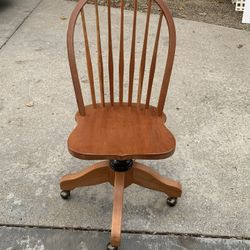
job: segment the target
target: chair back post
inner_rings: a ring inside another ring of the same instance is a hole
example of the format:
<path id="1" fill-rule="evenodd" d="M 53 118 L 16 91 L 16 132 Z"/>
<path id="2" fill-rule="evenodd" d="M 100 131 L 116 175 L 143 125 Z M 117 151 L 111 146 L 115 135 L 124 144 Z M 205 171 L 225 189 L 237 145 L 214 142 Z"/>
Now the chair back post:
<path id="1" fill-rule="evenodd" d="M 169 40 L 168 55 L 163 78 L 160 94 L 157 107 L 158 109 L 158 115 L 162 115 L 169 85 L 174 60 L 176 45 L 176 31 L 175 26 L 172 15 L 171 14 L 169 10 L 165 1 L 161 0 L 154 0 L 161 9 L 165 17 L 168 26 Z"/>
<path id="2" fill-rule="evenodd" d="M 68 26 L 67 37 L 67 46 L 68 58 L 70 67 L 71 75 L 73 83 L 78 109 L 80 115 L 83 116 L 85 115 L 85 107 L 82 94 L 77 68 L 75 55 L 74 48 L 74 37 L 75 25 L 79 14 L 81 10 L 83 5 L 86 4 L 87 0 L 80 0 L 71 14 Z"/>

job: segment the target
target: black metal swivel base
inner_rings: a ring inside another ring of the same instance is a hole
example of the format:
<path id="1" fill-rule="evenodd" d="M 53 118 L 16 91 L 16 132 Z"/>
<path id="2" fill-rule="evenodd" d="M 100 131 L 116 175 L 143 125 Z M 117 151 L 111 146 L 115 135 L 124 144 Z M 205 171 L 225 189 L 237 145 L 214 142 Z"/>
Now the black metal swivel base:
<path id="1" fill-rule="evenodd" d="M 133 165 L 133 160 L 129 159 L 130 160 L 110 160 L 110 166 L 114 171 L 119 172 L 125 172 L 129 170 Z"/>

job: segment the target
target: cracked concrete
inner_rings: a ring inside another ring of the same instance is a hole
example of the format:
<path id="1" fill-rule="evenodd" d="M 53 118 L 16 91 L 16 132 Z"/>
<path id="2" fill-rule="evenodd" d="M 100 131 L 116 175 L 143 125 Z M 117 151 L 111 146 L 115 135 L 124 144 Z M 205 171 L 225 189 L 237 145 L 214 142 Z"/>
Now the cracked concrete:
<path id="1" fill-rule="evenodd" d="M 2 47 L 10 38 L 22 24 L 25 20 L 32 12 L 38 5 L 41 1 L 42 0 L 24 0 L 20 1 L 16 0 L 2 0 L 0 3 L 0 50 Z"/>
<path id="2" fill-rule="evenodd" d="M 4 228 L 0 228 L 0 239 L 2 243 L 2 249 L 15 250 L 13 249 L 24 250 L 59 250 L 79 249 L 84 250 L 100 250 L 105 249 L 105 246 L 109 240 L 109 232 L 100 232 L 71 230 L 26 228 Z M 212 250 L 216 249 L 225 250 L 233 250 L 237 249 L 244 250 L 250 249 L 250 241 L 231 239 L 210 238 L 204 237 L 201 238 L 197 237 L 184 236 L 166 235 L 155 235 L 124 233 L 123 236 L 123 240 L 119 250 L 131 249 L 142 250 L 187 250 Z"/>
<path id="3" fill-rule="evenodd" d="M 250 108 L 249 99 L 250 59 L 249 32 L 179 19 L 175 19 L 177 30 L 177 49 L 174 69 L 166 107 L 169 127 L 177 138 L 177 148 L 173 157 L 159 161 L 148 161 L 147 165 L 152 166 L 162 174 L 180 180 L 184 190 L 183 196 L 175 208 L 168 208 L 165 203 L 166 198 L 163 194 L 133 186 L 129 187 L 125 192 L 123 230 L 189 234 L 200 234 L 225 237 L 250 237 L 250 202 L 249 198 L 250 156 Z M 76 3 L 58 0 L 53 1 L 43 0 L 40 4 L 0 51 L 0 86 L 1 90 L 0 105 L 0 189 L 0 224 L 36 225 L 101 229 L 110 229 L 112 202 L 112 189 L 108 184 L 74 190 L 69 201 L 60 200 L 58 179 L 65 173 L 77 171 L 91 162 L 77 160 L 69 155 L 66 146 L 67 137 L 74 125 L 74 114 L 76 107 L 66 54 L 65 38 L 69 14 Z M 92 6 L 88 6 L 87 16 L 91 31 L 94 30 L 94 10 Z M 131 22 L 132 13 L 128 11 L 125 15 L 125 22 Z M 139 25 L 143 25 L 145 14 L 138 14 Z M 112 9 L 113 19 L 119 15 L 119 10 Z M 80 32 L 75 39 L 80 46 L 81 37 Z M 153 27 L 157 22 L 157 16 L 152 16 Z M 125 43 L 129 43 L 131 37 L 127 34 Z M 143 32 L 138 32 L 138 39 L 143 37 Z M 162 52 L 159 56 L 161 62 L 165 56 Z M 105 10 L 101 7 L 99 12 L 103 14 Z M 79 48 L 78 56 L 84 49 Z M 129 50 L 124 52 L 127 59 Z M 81 80 L 85 83 L 86 79 L 82 76 Z M 91 37 L 95 37 L 95 33 L 91 32 Z M 101 38 L 106 40 L 106 33 Z M 238 49 L 239 43 L 244 46 Z M 107 45 L 104 40 L 103 49 Z"/>

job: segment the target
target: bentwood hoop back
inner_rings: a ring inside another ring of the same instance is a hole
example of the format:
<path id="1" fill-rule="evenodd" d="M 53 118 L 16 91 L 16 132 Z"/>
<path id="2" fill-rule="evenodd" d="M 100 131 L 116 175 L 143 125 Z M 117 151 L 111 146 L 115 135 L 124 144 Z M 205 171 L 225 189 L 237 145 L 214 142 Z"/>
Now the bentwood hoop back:
<path id="1" fill-rule="evenodd" d="M 91 57 L 91 48 L 93 44 L 87 28 L 89 23 L 86 13 L 86 6 L 87 0 L 79 0 L 71 15 L 68 28 L 67 39 L 68 56 L 70 68 L 78 109 L 76 116 L 77 125 L 68 138 L 68 148 L 70 153 L 77 158 L 91 160 L 106 159 L 87 168 L 81 172 L 63 176 L 60 183 L 62 198 L 67 199 L 70 195 L 70 191 L 78 187 L 101 184 L 107 182 L 114 186 L 114 200 L 111 230 L 111 240 L 107 247 L 109 249 L 118 249 L 121 239 L 122 207 L 124 189 L 130 185 L 135 184 L 168 194 L 167 205 L 172 206 L 176 205 L 177 197 L 181 196 L 182 190 L 179 182 L 161 176 L 156 172 L 148 167 L 135 161 L 135 159 L 162 159 L 171 156 L 175 150 L 175 138 L 165 125 L 166 117 L 163 111 L 169 84 L 174 58 L 176 42 L 175 26 L 171 15 L 164 0 L 148 0 L 147 12 L 145 16 L 145 27 L 139 59 L 135 59 L 139 49 L 137 45 L 138 29 L 137 0 L 134 0 L 134 10 L 129 16 L 132 20 L 130 43 L 129 47 L 125 44 L 126 31 L 125 26 L 127 24 L 124 12 L 125 2 L 120 0 L 118 53 L 115 53 L 115 45 L 113 23 L 111 12 L 111 1 L 107 0 L 106 10 L 107 18 L 107 37 L 102 36 L 102 24 L 103 20 L 100 16 L 100 10 L 97 0 L 91 10 L 95 16 L 95 26 L 96 58 Z M 84 48 L 84 55 L 89 88 L 91 99 L 91 103 L 85 106 L 82 87 L 78 72 L 75 51 L 75 29 L 77 25 L 77 20 L 81 20 Z M 168 27 L 168 48 L 159 52 L 166 54 L 165 68 L 158 93 L 153 87 L 159 51 L 159 44 L 162 26 Z M 150 21 L 152 9 L 155 3 L 158 7 L 159 11 L 157 27 L 155 27 L 152 54 L 148 54 Z M 152 104 L 152 95 L 157 101 L 157 106 Z M 129 48 L 129 58 L 127 58 L 125 53 Z M 108 40 L 102 44 L 103 37 Z M 136 69 L 138 65 L 138 76 L 136 76 Z M 116 70 L 119 74 L 116 81 Z M 119 56 L 117 61 L 115 54 Z M 149 67 L 146 66 L 149 59 Z"/>
<path id="2" fill-rule="evenodd" d="M 124 92 L 124 23 L 124 1 L 121 0 L 120 27 L 119 69 L 119 82 L 118 86 L 115 86 L 114 79 L 114 63 L 113 58 L 112 35 L 111 2 L 107 0 L 108 28 L 108 51 L 109 99 L 105 100 L 104 85 L 104 79 L 101 38 L 100 23 L 97 1 L 95 5 L 98 62 L 99 85 L 100 91 L 100 99 L 101 107 L 104 107 L 106 103 L 110 103 L 112 107 L 114 104 L 114 88 L 119 87 L 119 105 L 127 104 L 128 106 L 132 106 L 132 96 L 134 88 L 134 77 L 135 61 L 137 14 L 137 0 L 134 1 L 134 5 L 133 24 L 131 42 L 131 48 L 129 68 L 129 89 L 128 94 Z M 67 37 L 68 56 L 73 83 L 80 115 L 85 116 L 85 107 L 83 98 L 76 64 L 76 60 L 74 50 L 74 34 L 76 22 L 79 16 L 81 15 L 84 38 L 88 75 L 91 92 L 92 102 L 93 107 L 97 107 L 96 93 L 95 95 L 93 69 L 89 46 L 89 42 L 86 24 L 84 8 L 88 0 L 80 0 L 72 13 L 69 23 Z M 166 64 L 164 75 L 162 80 L 162 84 L 157 107 L 158 115 L 162 114 L 167 93 L 171 74 L 175 51 L 176 41 L 176 36 L 174 22 L 165 2 L 162 0 L 155 0 L 155 3 L 160 7 L 160 12 L 153 53 L 151 60 L 148 85 L 147 88 L 147 95 L 145 108 L 148 109 L 149 107 L 157 57 L 159 39 L 162 23 L 162 19 L 165 17 L 169 32 L 169 44 L 168 49 L 164 53 L 168 54 Z M 149 0 L 148 5 L 145 30 L 144 35 L 143 46 L 140 63 L 139 79 L 137 93 L 137 105 L 141 105 L 142 86 L 143 88 L 145 70 L 149 25 L 150 21 L 151 9 L 153 0 Z"/>

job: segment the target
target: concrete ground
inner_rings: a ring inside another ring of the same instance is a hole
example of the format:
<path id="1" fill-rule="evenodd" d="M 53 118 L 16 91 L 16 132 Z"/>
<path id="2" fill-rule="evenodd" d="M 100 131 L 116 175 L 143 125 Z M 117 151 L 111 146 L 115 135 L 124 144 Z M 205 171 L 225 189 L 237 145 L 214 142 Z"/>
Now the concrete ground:
<path id="1" fill-rule="evenodd" d="M 67 250 L 71 249 L 92 250 L 104 250 L 109 238 L 109 232 L 91 231 L 84 231 L 69 229 L 64 229 L 28 228 L 17 228 L 1 227 L 0 231 L 1 249 L 5 249 L 12 250 L 16 249 L 41 250 L 47 249 L 52 250 Z M 212 250 L 216 249 L 223 250 L 233 250 L 237 249 L 242 250 L 246 250 L 250 248 L 250 242 L 245 240 L 198 237 L 193 237 L 182 235 L 154 235 L 139 233 L 141 234 L 129 233 L 123 233 L 122 243 L 119 250 L 131 249 L 136 250 L 178 250 L 182 249 L 199 250 Z"/>
<path id="2" fill-rule="evenodd" d="M 179 18 L 218 25 L 234 28 L 246 30 L 250 31 L 250 25 L 242 23 L 242 18 L 243 12 L 235 11 L 235 7 L 230 0 L 212 0 L 208 1 L 200 0 L 183 0 L 179 1 L 173 0 L 167 0 L 167 4 L 171 10 L 173 16 Z M 138 9 L 143 12 L 147 12 L 147 1 L 143 0 L 138 0 Z M 133 9 L 133 0 L 127 0 L 125 6 L 126 9 Z M 120 0 L 112 1 L 113 5 L 111 6 L 119 8 L 120 4 Z M 106 5 L 107 1 L 105 0 L 98 0 L 99 4 Z M 90 2 L 95 3 L 95 0 L 89 0 Z M 155 11 L 158 11 L 156 7 Z"/>
<path id="3" fill-rule="evenodd" d="M 133 186 L 129 187 L 125 193 L 123 227 L 125 241 L 121 249 L 140 249 L 138 243 L 147 245 L 144 249 L 221 249 L 250 249 L 250 201 L 249 197 L 250 183 L 250 89 L 249 85 L 250 73 L 250 32 L 180 19 L 175 19 L 177 31 L 177 49 L 175 63 L 167 103 L 165 110 L 168 116 L 168 126 L 177 138 L 177 148 L 173 157 L 165 160 L 145 162 L 164 175 L 180 180 L 183 186 L 183 196 L 174 208 L 166 207 L 166 198 L 163 194 Z M 91 162 L 77 160 L 68 154 L 66 144 L 67 137 L 74 126 L 74 115 L 76 108 L 66 54 L 65 38 L 69 15 L 76 2 L 57 0 L 27 1 L 22 1 L 25 11 L 13 12 L 13 5 L 5 6 L 5 12 L 0 11 L 0 35 L 1 39 L 0 62 L 0 86 L 1 90 L 0 103 L 0 197 L 1 201 L 0 206 L 0 249 L 60 249 L 60 237 L 65 244 L 76 241 L 75 249 L 103 249 L 103 243 L 109 239 L 106 230 L 110 229 L 113 196 L 111 187 L 107 184 L 74 190 L 69 201 L 62 200 L 59 195 L 59 179 L 63 174 L 80 170 Z M 92 6 L 88 6 L 87 16 L 91 31 L 94 31 L 94 10 Z M 131 22 L 132 12 L 126 12 L 125 21 Z M 140 25 L 144 23 L 145 15 L 141 13 L 138 18 Z M 113 9 L 113 18 L 119 17 L 119 10 Z M 157 16 L 152 16 L 153 26 L 157 24 Z M 77 33 L 76 41 L 79 46 L 81 36 Z M 131 36 L 125 36 L 125 43 L 129 43 Z M 138 32 L 138 39 L 143 37 L 143 32 Z M 159 61 L 163 60 L 164 54 L 159 54 Z M 22 228 L 22 226 L 35 226 L 35 228 Z M 30 237 L 32 246 L 26 243 Z M 86 78 L 82 77 L 82 82 L 86 84 Z M 25 9 L 28 2 L 30 2 L 29 9 Z M 104 13 L 105 9 L 101 8 L 99 13 Z M 107 38 L 105 33 L 101 39 Z M 103 48 L 107 45 L 104 41 Z M 84 49 L 79 49 L 78 54 Z"/>
<path id="4" fill-rule="evenodd" d="M 28 0 L 30 1 L 25 0 L 21 1 L 15 0 L 1 0 L 0 3 L 0 48 L 8 41 L 15 32 L 24 22 L 29 16 L 32 12 L 37 6 L 39 4 L 40 0 Z"/>

